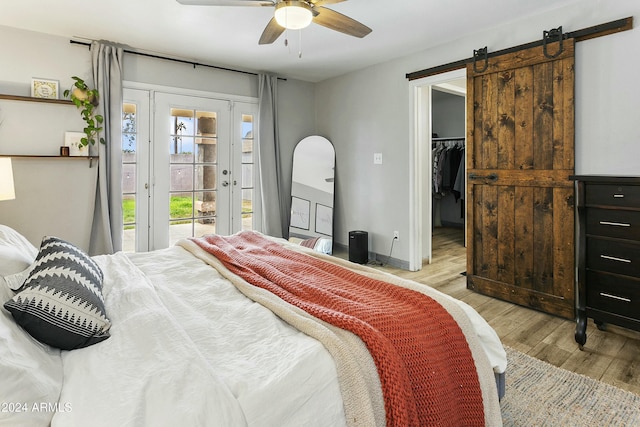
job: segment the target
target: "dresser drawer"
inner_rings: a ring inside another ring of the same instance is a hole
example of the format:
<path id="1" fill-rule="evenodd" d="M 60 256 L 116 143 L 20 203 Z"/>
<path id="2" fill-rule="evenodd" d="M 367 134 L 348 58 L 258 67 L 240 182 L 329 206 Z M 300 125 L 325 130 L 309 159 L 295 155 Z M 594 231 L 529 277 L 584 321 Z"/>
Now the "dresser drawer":
<path id="1" fill-rule="evenodd" d="M 594 208 L 588 208 L 586 215 L 586 233 L 589 235 L 594 235 L 612 237 L 634 240 L 640 240 L 640 211 L 611 210 Z"/>
<path id="2" fill-rule="evenodd" d="M 587 274 L 587 307 L 609 312 L 636 319 L 640 319 L 640 279 L 624 278 L 609 274 L 589 271 Z"/>
<path id="3" fill-rule="evenodd" d="M 640 277 L 640 242 L 630 242 L 613 239 L 607 239 L 592 237 L 587 237 L 587 243 L 586 247 L 587 257 L 587 269 L 596 270 L 639 277 Z"/>
<path id="4" fill-rule="evenodd" d="M 595 184 L 590 183 L 585 185 L 585 201 L 587 206 L 599 205 L 636 208 L 640 207 L 640 186 L 636 185 Z"/>

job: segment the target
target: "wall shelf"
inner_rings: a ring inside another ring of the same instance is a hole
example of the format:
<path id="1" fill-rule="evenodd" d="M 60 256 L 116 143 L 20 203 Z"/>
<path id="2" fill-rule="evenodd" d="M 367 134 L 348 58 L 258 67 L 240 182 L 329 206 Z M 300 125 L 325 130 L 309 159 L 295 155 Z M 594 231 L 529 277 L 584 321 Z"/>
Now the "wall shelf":
<path id="1" fill-rule="evenodd" d="M 14 154 L 0 154 L 0 157 L 18 158 L 29 159 L 52 159 L 56 160 L 56 159 L 79 160 L 89 160 L 89 167 L 91 168 L 93 164 L 93 159 L 97 160 L 100 156 L 72 156 L 50 155 L 36 155 Z"/>
<path id="2" fill-rule="evenodd" d="M 14 95 L 0 94 L 0 100 L 21 101 L 54 104 L 74 106 L 76 105 L 70 100 L 62 99 L 39 98 L 35 97 Z M 98 158 L 98 156 L 72 156 L 50 155 L 39 155 L 17 154 L 0 154 L 0 157 L 42 159 L 59 159 L 82 160 L 89 160 L 89 167 L 93 166 L 93 160 Z"/>
<path id="3" fill-rule="evenodd" d="M 64 99 L 59 99 L 39 98 L 27 96 L 23 96 L 11 95 L 0 94 L 0 100 L 26 101 L 31 102 L 49 103 L 53 104 L 72 105 L 76 105 L 72 101 Z"/>
<path id="4" fill-rule="evenodd" d="M 0 157 L 24 158 L 49 158 L 72 159 L 77 159 L 81 160 L 86 159 L 96 159 L 100 156 L 72 156 L 50 155 L 36 155 L 14 154 L 0 154 Z"/>

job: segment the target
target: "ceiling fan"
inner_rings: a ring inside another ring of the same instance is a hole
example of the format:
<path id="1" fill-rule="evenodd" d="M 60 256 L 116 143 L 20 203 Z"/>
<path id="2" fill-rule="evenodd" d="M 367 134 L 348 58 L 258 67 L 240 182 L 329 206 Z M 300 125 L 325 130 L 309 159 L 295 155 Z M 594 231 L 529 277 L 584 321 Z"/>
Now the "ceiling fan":
<path id="1" fill-rule="evenodd" d="M 259 44 L 272 44 L 287 29 L 299 29 L 304 28 L 312 22 L 345 34 L 361 38 L 368 34 L 373 30 L 355 20 L 323 6 L 342 2 L 347 0 L 213 0 L 177 0 L 179 4 L 187 5 L 210 6 L 252 6 L 275 7 L 274 17 L 269 21 L 260 38 Z"/>

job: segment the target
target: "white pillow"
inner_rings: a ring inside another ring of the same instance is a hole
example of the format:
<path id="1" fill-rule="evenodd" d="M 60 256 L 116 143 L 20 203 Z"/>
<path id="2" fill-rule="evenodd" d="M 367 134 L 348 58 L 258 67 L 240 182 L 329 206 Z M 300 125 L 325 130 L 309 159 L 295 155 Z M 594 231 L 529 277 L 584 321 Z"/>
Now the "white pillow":
<path id="1" fill-rule="evenodd" d="M 22 329 L 13 319 L 11 314 L 0 306 L 0 401 L 4 405 L 0 412 L 0 425 L 49 426 L 55 411 L 51 409 L 56 407 L 62 389 L 63 375 L 62 361 L 59 350 L 39 342 Z M 0 300 L 5 301 L 13 297 L 13 292 L 8 288 L 4 279 L 0 276 Z"/>
<path id="2" fill-rule="evenodd" d="M 0 276 L 7 276 L 24 271 L 28 267 L 32 264 L 38 253 L 38 249 L 34 246 L 22 235 L 8 226 L 0 224 Z"/>
<path id="3" fill-rule="evenodd" d="M 33 261 L 23 255 L 24 254 L 12 247 L 0 245 L 0 276 L 9 276 L 23 271 L 28 268 Z"/>

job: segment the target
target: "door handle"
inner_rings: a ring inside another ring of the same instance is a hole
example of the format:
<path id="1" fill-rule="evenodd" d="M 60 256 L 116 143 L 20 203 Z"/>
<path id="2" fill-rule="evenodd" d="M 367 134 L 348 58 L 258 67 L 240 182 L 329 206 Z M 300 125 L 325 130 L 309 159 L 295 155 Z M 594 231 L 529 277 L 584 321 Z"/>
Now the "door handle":
<path id="1" fill-rule="evenodd" d="M 473 180 L 479 179 L 483 179 L 488 180 L 494 182 L 498 180 L 498 175 L 494 173 L 492 173 L 488 175 L 479 175 L 475 173 L 471 173 L 468 175 L 468 179 Z"/>
<path id="2" fill-rule="evenodd" d="M 229 182 L 227 181 L 223 181 L 222 184 L 223 187 L 225 187 L 229 186 Z"/>

